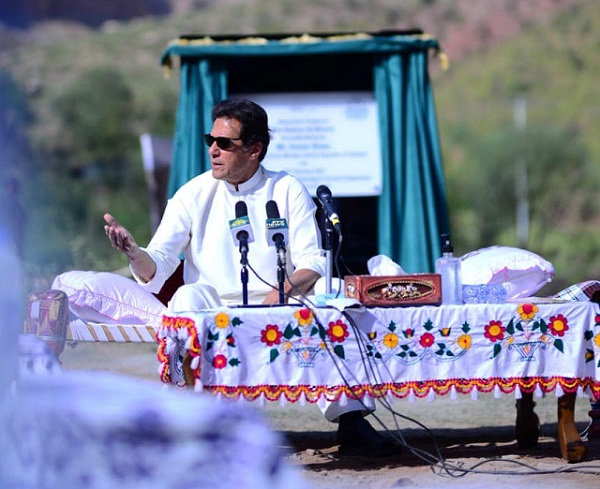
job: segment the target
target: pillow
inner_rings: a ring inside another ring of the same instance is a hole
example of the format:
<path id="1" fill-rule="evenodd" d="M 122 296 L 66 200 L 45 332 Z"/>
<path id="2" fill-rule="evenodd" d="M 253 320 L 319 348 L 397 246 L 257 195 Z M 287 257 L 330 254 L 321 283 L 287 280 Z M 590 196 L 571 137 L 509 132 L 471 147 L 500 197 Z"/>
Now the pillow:
<path id="1" fill-rule="evenodd" d="M 128 325 L 135 324 L 160 325 L 166 308 L 153 294 L 143 289 L 133 280 L 114 273 L 86 271 L 69 271 L 58 276 L 53 280 L 52 288 L 64 291 L 68 297 L 70 311 L 82 320 L 110 324 L 119 324 Z"/>
<path id="2" fill-rule="evenodd" d="M 555 294 L 555 298 L 572 301 L 588 301 L 600 303 L 600 281 L 594 280 L 589 280 L 575 284 Z"/>
<path id="3" fill-rule="evenodd" d="M 555 273 L 553 265 L 535 253 L 522 249 L 504 246 L 493 246 L 479 249 L 461 256 L 461 272 L 463 285 L 501 285 L 507 290 L 506 299 L 529 297 L 553 279 Z"/>

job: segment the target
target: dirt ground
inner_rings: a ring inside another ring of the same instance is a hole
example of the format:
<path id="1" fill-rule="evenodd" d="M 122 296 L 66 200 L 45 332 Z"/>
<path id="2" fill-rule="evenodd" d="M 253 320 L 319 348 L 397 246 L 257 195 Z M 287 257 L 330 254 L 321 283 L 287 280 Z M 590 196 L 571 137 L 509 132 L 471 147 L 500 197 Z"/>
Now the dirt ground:
<path id="1" fill-rule="evenodd" d="M 600 486 L 600 439 L 586 440 L 587 457 L 582 463 L 568 464 L 561 458 L 556 435 L 556 398 L 552 395 L 536 399 L 536 410 L 542 425 L 542 434 L 537 449 L 520 449 L 514 436 L 515 400 L 511 395 L 496 399 L 490 394 L 482 394 L 474 401 L 468 395 L 456 398 L 438 397 L 434 400 L 396 401 L 392 406 L 394 414 L 381 406 L 369 420 L 376 428 L 404 441 L 405 445 L 401 455 L 382 459 L 338 456 L 335 435 L 336 426 L 323 418 L 316 406 L 270 403 L 266 405 L 249 404 L 264 413 L 268 423 L 282 435 L 282 449 L 288 462 L 299 467 L 309 486 L 313 488 L 363 488 L 376 489 L 453 487 L 494 489 L 513 484 L 532 488 L 595 488 Z M 122 373 L 137 378 L 159 382 L 157 373 L 156 346 L 148 344 L 81 343 L 74 348 L 67 346 L 61 357 L 64 369 L 104 370 Z M 589 401 L 579 397 L 576 407 L 577 426 L 582 433 L 588 425 Z"/>

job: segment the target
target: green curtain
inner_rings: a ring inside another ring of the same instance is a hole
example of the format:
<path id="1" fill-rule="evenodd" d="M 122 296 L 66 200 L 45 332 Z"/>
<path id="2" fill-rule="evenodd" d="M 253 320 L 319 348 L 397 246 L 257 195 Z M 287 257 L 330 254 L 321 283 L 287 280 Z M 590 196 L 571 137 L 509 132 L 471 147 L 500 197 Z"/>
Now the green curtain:
<path id="1" fill-rule="evenodd" d="M 209 169 L 210 165 L 207 152 L 202 135 L 208 133 L 212 127 L 211 110 L 214 104 L 227 97 L 227 73 L 223 64 L 213 60 L 193 57 L 182 57 L 180 69 L 181 88 L 176 118 L 176 128 L 173 140 L 172 168 L 169 175 L 168 196 L 172 196 L 179 187 L 195 176 Z"/>
<path id="2" fill-rule="evenodd" d="M 378 207 L 379 230 L 378 238 L 379 252 L 395 259 L 409 272 L 422 272 L 433 271 L 435 260 L 441 253 L 440 234 L 448 229 L 445 186 L 438 143 L 437 126 L 432 93 L 427 72 L 427 52 L 420 51 L 387 55 L 376 62 L 374 70 L 375 82 L 375 95 L 378 105 L 381 137 L 383 186 Z"/>
<path id="3" fill-rule="evenodd" d="M 371 36 L 358 35 L 332 38 L 251 39 L 220 42 L 211 40 L 183 38 L 167 47 L 160 62 L 170 66 L 172 56 L 180 56 L 181 91 L 177 115 L 168 196 L 172 195 L 182 184 L 209 168 L 208 157 L 202 135 L 210 130 L 212 124 L 210 115 L 213 104 L 227 97 L 228 63 L 234 63 L 242 58 L 277 56 L 303 56 L 342 53 L 372 57 L 375 95 L 379 110 L 383 171 L 383 187 L 378 206 L 378 252 L 387 255 L 411 273 L 433 272 L 435 260 L 441 253 L 440 234 L 449 230 L 445 188 L 434 103 L 427 66 L 429 51 L 439 48 L 437 41 L 429 37 L 411 35 Z"/>

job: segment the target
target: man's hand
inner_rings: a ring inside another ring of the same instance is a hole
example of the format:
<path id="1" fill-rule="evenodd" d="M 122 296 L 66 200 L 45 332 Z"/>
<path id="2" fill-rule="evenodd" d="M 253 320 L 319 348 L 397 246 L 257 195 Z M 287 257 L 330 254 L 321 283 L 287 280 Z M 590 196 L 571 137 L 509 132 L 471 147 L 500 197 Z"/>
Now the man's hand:
<path id="1" fill-rule="evenodd" d="M 288 301 L 288 294 L 297 295 L 305 295 L 309 293 L 317 280 L 318 280 L 321 274 L 309 269 L 297 269 L 288 280 L 285 281 L 284 286 L 284 297 L 286 304 Z M 263 304 L 279 304 L 279 289 L 272 289 L 267 295 L 263 301 Z"/>
<path id="2" fill-rule="evenodd" d="M 269 292 L 263 301 L 263 304 L 268 305 L 279 304 L 279 290 L 274 289 Z M 284 302 L 287 303 L 288 301 L 288 297 L 284 295 Z"/>
<path id="3" fill-rule="evenodd" d="M 149 254 L 140 248 L 135 241 L 131 233 L 124 227 L 110 214 L 106 213 L 103 217 L 107 224 L 104 226 L 105 232 L 114 248 L 125 254 L 129 260 L 133 272 L 144 282 L 149 282 L 154 276 L 156 272 L 156 264 Z"/>
<path id="4" fill-rule="evenodd" d="M 106 213 L 103 218 L 107 224 L 104 226 L 105 232 L 113 247 L 125 254 L 129 257 L 133 257 L 138 250 L 139 252 L 139 247 L 135 241 L 131 233 L 124 227 L 110 214 Z"/>

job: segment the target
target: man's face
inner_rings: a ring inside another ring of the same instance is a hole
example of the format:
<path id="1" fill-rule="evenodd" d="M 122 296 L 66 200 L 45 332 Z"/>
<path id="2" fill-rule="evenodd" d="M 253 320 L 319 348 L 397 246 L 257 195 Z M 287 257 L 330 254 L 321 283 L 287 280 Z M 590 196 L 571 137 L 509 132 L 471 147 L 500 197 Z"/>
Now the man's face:
<path id="1" fill-rule="evenodd" d="M 210 134 L 213 138 L 221 137 L 230 138 L 233 140 L 230 148 L 226 150 L 220 149 L 215 141 L 208 149 L 212 170 L 212 174 L 215 179 L 224 180 L 231 184 L 236 185 L 246 181 L 257 171 L 259 164 L 258 157 L 261 147 L 260 142 L 248 147 L 243 147 L 243 141 L 239 139 L 241 131 L 241 125 L 239 121 L 235 119 L 223 118 L 217 118 L 214 122 Z"/>

